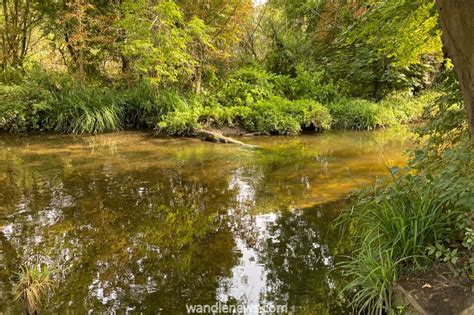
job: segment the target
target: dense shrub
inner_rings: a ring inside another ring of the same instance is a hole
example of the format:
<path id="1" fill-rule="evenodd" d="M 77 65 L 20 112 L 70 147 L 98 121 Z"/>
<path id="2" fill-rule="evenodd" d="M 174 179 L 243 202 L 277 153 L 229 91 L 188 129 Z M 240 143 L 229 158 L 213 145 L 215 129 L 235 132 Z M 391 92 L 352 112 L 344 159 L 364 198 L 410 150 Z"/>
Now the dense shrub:
<path id="1" fill-rule="evenodd" d="M 327 75 L 324 70 L 317 70 L 309 71 L 300 66 L 296 70 L 296 76 L 292 77 L 285 75 L 278 75 L 273 78 L 275 93 L 283 96 L 291 100 L 304 99 L 313 99 L 323 103 L 327 103 L 332 101 L 341 96 L 339 89 Z"/>
<path id="2" fill-rule="evenodd" d="M 359 130 L 368 129 L 373 129 L 382 127 L 386 127 L 397 124 L 397 121 L 394 113 L 391 108 L 382 105 L 368 100 L 358 99 L 342 99 L 342 100 L 328 104 L 330 112 L 334 119 L 335 127 L 346 129 L 355 129 Z"/>
<path id="3" fill-rule="evenodd" d="M 302 67 L 298 67 L 294 77 L 287 75 L 276 75 L 254 67 L 245 67 L 233 73 L 219 85 L 216 94 L 217 101 L 226 106 L 249 106 L 254 104 L 259 101 L 271 98 L 273 96 L 279 96 L 287 98 L 291 100 L 306 99 L 313 99 L 325 103 L 333 100 L 340 96 L 338 89 L 334 83 L 329 79 L 323 70 L 311 71 L 306 70 Z"/>
<path id="4" fill-rule="evenodd" d="M 275 94 L 273 80 L 275 76 L 261 69 L 250 67 L 242 68 L 231 74 L 228 78 L 224 79 L 222 84 L 218 86 L 216 94 L 217 100 L 219 103 L 225 106 L 249 106 L 258 101 L 268 98 Z"/>
<path id="5" fill-rule="evenodd" d="M 386 108 L 390 108 L 393 112 L 397 121 L 401 123 L 410 123 L 419 121 L 422 117 L 426 108 L 433 105 L 433 104 L 440 95 L 440 92 L 436 91 L 424 91 L 421 95 L 414 97 L 409 91 L 402 91 L 400 92 L 394 92 L 390 94 L 381 101 L 380 105 Z"/>
<path id="6" fill-rule="evenodd" d="M 199 127 L 198 118 L 199 120 L 199 114 L 198 110 L 194 109 L 189 109 L 189 110 L 170 112 L 162 117 L 162 119 L 157 125 L 157 132 L 169 135 L 175 135 L 182 136 L 191 134 L 193 130 Z"/>
<path id="7" fill-rule="evenodd" d="M 361 99 L 338 99 L 337 89 L 326 77 L 323 71 L 309 72 L 301 68 L 297 69 L 295 77 L 271 74 L 257 68 L 248 67 L 239 70 L 229 76 L 216 91 L 206 91 L 197 95 L 159 86 L 145 80 L 137 84 L 119 83 L 115 85 L 105 85 L 103 81 L 83 80 L 72 75 L 48 72 L 38 69 L 31 71 L 26 79 L 14 85 L 0 85 L 0 129 L 16 132 L 31 130 L 51 130 L 67 133 L 94 133 L 118 130 L 124 127 L 146 128 L 157 127 L 161 132 L 176 135 L 186 134 L 195 127 L 241 127 L 251 132 L 259 132 L 263 134 L 296 134 L 306 128 L 318 130 L 327 129 L 332 125 L 337 128 L 354 129 L 372 129 L 415 121 L 421 117 L 425 104 L 433 101 L 437 93 L 427 93 L 415 98 L 406 93 L 393 94 L 378 103 Z M 316 100 L 325 100 L 324 107 Z"/>
<path id="8" fill-rule="evenodd" d="M 251 110 L 251 108 L 247 106 L 242 106 L 224 107 L 217 105 L 212 106 L 206 106 L 201 109 L 200 112 L 199 122 L 203 125 L 206 126 L 218 128 L 226 126 L 228 127 L 241 126 L 244 118 L 248 117 Z"/>
<path id="9" fill-rule="evenodd" d="M 195 97 L 183 95 L 175 91 L 165 91 L 160 95 L 159 102 L 163 115 L 159 117 L 156 127 L 157 131 L 162 134 L 183 136 L 184 135 L 189 135 L 195 129 L 201 126 L 199 121 L 202 110 L 202 105 L 200 100 Z"/>
<path id="10" fill-rule="evenodd" d="M 302 127 L 318 129 L 327 129 L 330 127 L 331 117 L 328 110 L 316 101 L 307 100 L 291 101 L 278 97 L 274 97 L 266 101 L 259 102 L 252 106 L 251 110 L 243 119 L 245 128 L 253 132 L 259 132 L 263 134 L 275 134 L 290 135 L 299 133 Z"/>

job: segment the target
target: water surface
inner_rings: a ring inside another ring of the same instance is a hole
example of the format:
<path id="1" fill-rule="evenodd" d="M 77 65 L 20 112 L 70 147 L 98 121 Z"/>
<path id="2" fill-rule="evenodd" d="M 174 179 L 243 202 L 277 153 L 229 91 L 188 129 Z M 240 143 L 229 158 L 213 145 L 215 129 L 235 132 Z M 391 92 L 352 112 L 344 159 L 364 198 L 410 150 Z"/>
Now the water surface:
<path id="1" fill-rule="evenodd" d="M 408 146 L 407 133 L 399 131 L 339 132 L 293 137 L 258 137 L 240 139 L 259 146 L 257 151 L 236 146 L 208 143 L 193 139 L 162 139 L 138 132 L 124 132 L 94 136 L 68 136 L 36 135 L 20 136 L 0 135 L 0 313 L 18 313 L 22 306 L 12 302 L 14 274 L 22 264 L 41 262 L 48 264 L 54 272 L 55 290 L 50 296 L 45 313 L 79 313 L 106 311 L 180 314 L 186 311 L 186 304 L 269 305 L 286 305 L 297 314 L 340 313 L 335 297 L 340 281 L 334 258 L 344 247 L 330 226 L 342 206 L 337 201 L 353 189 L 388 175 L 388 167 L 406 163 L 402 154 Z"/>

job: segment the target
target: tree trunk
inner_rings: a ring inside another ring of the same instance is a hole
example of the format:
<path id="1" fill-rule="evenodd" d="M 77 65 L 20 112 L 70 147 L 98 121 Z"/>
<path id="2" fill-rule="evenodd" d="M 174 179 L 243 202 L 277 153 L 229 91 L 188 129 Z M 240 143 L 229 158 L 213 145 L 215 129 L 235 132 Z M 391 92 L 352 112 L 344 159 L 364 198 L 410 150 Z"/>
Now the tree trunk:
<path id="1" fill-rule="evenodd" d="M 468 116 L 468 120 L 471 136 L 471 143 L 474 147 L 474 0 L 435 0 L 440 14 L 441 27 L 443 32 L 442 37 L 445 55 L 452 59 L 457 76 L 462 90 L 465 106 Z"/>

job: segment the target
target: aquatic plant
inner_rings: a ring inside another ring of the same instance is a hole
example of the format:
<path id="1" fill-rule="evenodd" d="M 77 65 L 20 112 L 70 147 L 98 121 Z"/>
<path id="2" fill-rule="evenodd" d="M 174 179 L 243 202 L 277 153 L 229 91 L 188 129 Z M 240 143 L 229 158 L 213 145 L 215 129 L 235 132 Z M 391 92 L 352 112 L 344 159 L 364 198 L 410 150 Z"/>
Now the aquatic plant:
<path id="1" fill-rule="evenodd" d="M 23 266 L 17 275 L 18 281 L 14 289 L 15 293 L 15 301 L 22 300 L 26 314 L 37 314 L 42 301 L 48 293 L 48 291 L 52 289 L 53 285 L 51 278 L 51 274 L 47 266 L 43 265 L 36 265 L 32 266 Z"/>
<path id="2" fill-rule="evenodd" d="M 42 130 L 52 130 L 63 133 L 96 133 L 110 131 L 115 131 L 121 129 L 123 97 L 113 89 L 92 81 L 83 83 L 73 76 L 65 74 L 50 74 L 40 69 L 30 72 L 28 79 L 18 85 L 2 89 L 0 97 L 3 101 L 0 107 L 1 128 L 13 131 Z"/>

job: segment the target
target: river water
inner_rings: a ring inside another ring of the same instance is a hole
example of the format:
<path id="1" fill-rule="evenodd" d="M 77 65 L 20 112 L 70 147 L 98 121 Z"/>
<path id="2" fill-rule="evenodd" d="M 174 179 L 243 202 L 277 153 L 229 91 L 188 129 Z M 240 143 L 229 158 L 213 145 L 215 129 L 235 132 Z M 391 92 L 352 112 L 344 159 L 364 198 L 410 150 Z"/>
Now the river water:
<path id="1" fill-rule="evenodd" d="M 49 265 L 55 285 L 43 307 L 44 313 L 80 313 L 108 311 L 139 313 L 183 314 L 189 305 L 231 305 L 248 307 L 246 313 L 253 314 L 258 307 L 284 307 L 296 314 L 337 314 L 342 311 L 337 302 L 337 288 L 343 284 L 335 262 L 346 247 L 332 224 L 343 206 L 340 200 L 352 190 L 389 175 L 388 167 L 407 163 L 403 153 L 409 145 L 408 132 L 401 130 L 366 132 L 332 132 L 294 137 L 249 137 L 240 140 L 259 146 L 256 150 L 183 138 L 157 138 L 142 132 L 124 132 L 92 136 L 27 135 L 21 136 L 0 135 L 0 313 L 17 313 L 22 310 L 20 302 L 14 303 L 13 287 L 16 273 L 22 265 L 42 263 Z"/>

